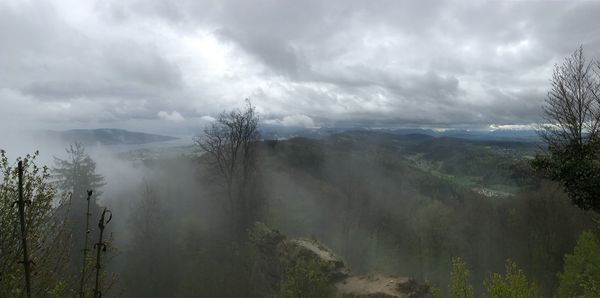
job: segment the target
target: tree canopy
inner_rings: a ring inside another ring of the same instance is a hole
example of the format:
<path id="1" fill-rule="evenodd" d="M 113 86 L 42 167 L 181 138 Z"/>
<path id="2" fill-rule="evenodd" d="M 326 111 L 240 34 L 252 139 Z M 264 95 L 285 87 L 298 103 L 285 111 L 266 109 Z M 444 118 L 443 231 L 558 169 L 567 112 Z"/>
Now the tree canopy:
<path id="1" fill-rule="evenodd" d="M 561 182 L 565 190 L 573 203 L 582 209 L 600 211 L 600 179 L 600 144 L 599 140 L 600 130 L 600 64 L 593 60 L 587 60 L 584 55 L 583 49 L 579 48 L 573 54 L 566 58 L 561 65 L 556 66 L 551 81 L 551 89 L 548 94 L 544 108 L 544 119 L 540 127 L 539 134 L 548 147 L 547 153 L 537 155 L 532 164 L 535 169 L 550 179 Z"/>

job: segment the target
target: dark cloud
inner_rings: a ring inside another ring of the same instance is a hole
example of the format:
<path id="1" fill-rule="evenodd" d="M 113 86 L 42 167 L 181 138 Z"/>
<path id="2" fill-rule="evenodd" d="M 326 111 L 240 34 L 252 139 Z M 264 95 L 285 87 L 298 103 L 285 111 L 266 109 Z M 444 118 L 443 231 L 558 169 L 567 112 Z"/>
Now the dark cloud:
<path id="1" fill-rule="evenodd" d="M 483 127 L 493 124 L 530 124 L 538 120 L 553 65 L 581 44 L 590 56 L 600 57 L 600 1 L 407 1 L 377 0 L 295 1 L 189 0 L 49 1 L 42 4 L 8 0 L 0 4 L 0 101 L 4 105 L 0 117 L 18 113 L 35 125 L 50 123 L 64 127 L 106 125 L 137 127 L 142 123 L 155 128 L 169 121 L 169 127 L 197 127 L 205 117 L 239 105 L 245 97 L 251 97 L 261 113 L 273 124 L 315 126 L 331 123 L 354 123 L 358 125 Z"/>
<path id="2" fill-rule="evenodd" d="M 179 67 L 161 56 L 153 44 L 140 44 L 128 41 L 114 44 L 105 49 L 104 54 L 107 66 L 113 70 L 116 76 L 114 81 L 119 81 L 134 82 L 139 84 L 168 89 L 182 88 L 182 79 Z"/>
<path id="3" fill-rule="evenodd" d="M 246 51 L 250 53 L 277 73 L 293 77 L 297 76 L 303 66 L 304 62 L 297 48 L 283 40 L 266 33 L 250 35 L 246 32 L 239 33 L 224 29 L 216 32 L 224 39 L 232 41 L 238 45 Z"/>

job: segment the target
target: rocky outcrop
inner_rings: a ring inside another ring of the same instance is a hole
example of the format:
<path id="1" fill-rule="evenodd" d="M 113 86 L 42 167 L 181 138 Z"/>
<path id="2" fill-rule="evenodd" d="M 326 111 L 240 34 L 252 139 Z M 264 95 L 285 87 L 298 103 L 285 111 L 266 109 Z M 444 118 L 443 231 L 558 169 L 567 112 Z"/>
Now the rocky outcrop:
<path id="1" fill-rule="evenodd" d="M 350 276 L 335 284 L 336 292 L 336 297 L 350 298 L 367 297 L 371 298 L 406 297 L 414 298 L 421 297 L 432 297 L 428 286 L 418 284 L 413 280 L 406 277 L 401 277 L 377 275 L 371 276 Z"/>
<path id="2" fill-rule="evenodd" d="M 316 270 L 327 278 L 333 289 L 333 296 L 344 298 L 371 298 L 406 297 L 414 298 L 421 297 L 432 297 L 428 286 L 422 285 L 411 279 L 406 277 L 377 275 L 359 276 L 354 275 L 345 263 L 336 254 L 316 240 L 308 239 L 288 239 L 278 231 L 270 229 L 263 224 L 257 223 L 250 236 L 260 255 L 260 271 L 264 273 L 263 281 L 275 290 L 279 288 L 286 270 L 298 262 L 307 261 L 317 266 Z"/>

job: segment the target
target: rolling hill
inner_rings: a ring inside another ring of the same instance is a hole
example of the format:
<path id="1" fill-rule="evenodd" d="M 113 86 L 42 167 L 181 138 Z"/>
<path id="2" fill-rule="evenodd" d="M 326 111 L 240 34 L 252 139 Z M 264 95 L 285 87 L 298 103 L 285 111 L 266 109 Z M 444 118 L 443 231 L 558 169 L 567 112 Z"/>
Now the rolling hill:
<path id="1" fill-rule="evenodd" d="M 50 131 L 44 132 L 45 135 L 57 140 L 67 143 L 80 142 L 86 146 L 101 145 L 134 145 L 168 141 L 178 139 L 174 137 L 137 132 L 133 132 L 125 130 L 104 128 L 102 129 L 77 129 L 62 131 Z"/>

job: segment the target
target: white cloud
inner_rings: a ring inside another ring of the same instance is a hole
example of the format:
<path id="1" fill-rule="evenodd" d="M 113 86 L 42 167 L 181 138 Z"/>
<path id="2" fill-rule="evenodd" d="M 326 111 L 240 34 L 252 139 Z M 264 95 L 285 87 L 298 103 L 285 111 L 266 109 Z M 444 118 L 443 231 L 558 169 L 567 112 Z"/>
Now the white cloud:
<path id="1" fill-rule="evenodd" d="M 489 126 L 490 130 L 535 130 L 537 127 L 537 125 L 533 123 L 532 124 L 528 124 L 510 125 L 511 124 L 503 125 L 499 125 L 493 124 Z"/>
<path id="2" fill-rule="evenodd" d="M 281 123 L 283 126 L 292 127 L 300 127 L 311 128 L 315 127 L 315 123 L 314 123 L 313 119 L 305 115 L 289 115 L 291 116 L 286 116 L 282 119 Z"/>
<path id="3" fill-rule="evenodd" d="M 181 122 L 185 120 L 184 118 L 179 112 L 175 111 L 169 112 L 171 113 L 164 111 L 159 111 L 158 114 L 157 114 L 159 118 L 164 120 L 176 122 Z"/>
<path id="4" fill-rule="evenodd" d="M 199 118 L 202 119 L 200 120 L 207 122 L 215 122 L 216 120 L 215 118 L 211 116 L 206 115 Z"/>
<path id="5" fill-rule="evenodd" d="M 308 116 L 299 114 L 285 116 L 281 119 L 270 119 L 263 121 L 267 124 L 272 125 L 279 125 L 287 127 L 315 128 L 316 126 L 312 118 Z"/>

